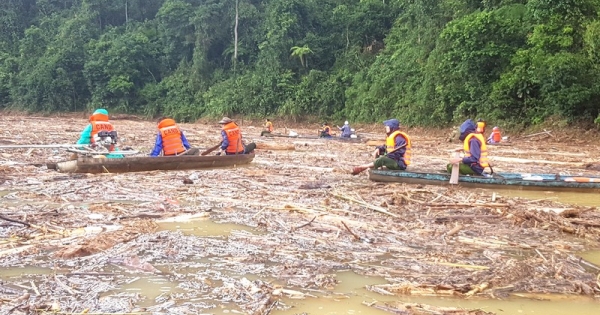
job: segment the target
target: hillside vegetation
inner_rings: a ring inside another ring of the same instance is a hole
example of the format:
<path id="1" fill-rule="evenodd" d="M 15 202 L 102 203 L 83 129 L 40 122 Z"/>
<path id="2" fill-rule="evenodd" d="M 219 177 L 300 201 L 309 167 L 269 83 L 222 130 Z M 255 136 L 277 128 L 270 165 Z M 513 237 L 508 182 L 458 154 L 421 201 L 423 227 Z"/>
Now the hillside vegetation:
<path id="1" fill-rule="evenodd" d="M 191 120 L 204 116 L 234 115 L 303 117 L 310 116 L 367 122 L 378 121 L 393 116 L 410 125 L 442 125 L 468 117 L 535 124 L 550 116 L 591 121 L 598 118 L 600 107 L 600 0 L 590 0 L 271 0 L 8 0 L 0 2 L 0 107 L 7 109 L 24 109 L 30 111 L 79 111 L 102 106 L 110 110 L 152 116 L 167 114 L 181 120 Z"/>

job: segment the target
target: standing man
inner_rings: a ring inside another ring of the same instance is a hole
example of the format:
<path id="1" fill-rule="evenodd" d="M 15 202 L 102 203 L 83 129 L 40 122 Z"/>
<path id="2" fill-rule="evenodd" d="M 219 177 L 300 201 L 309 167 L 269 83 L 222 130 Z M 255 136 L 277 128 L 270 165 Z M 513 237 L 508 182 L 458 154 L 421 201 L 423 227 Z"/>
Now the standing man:
<path id="1" fill-rule="evenodd" d="M 345 138 L 350 138 L 352 133 L 350 126 L 348 121 L 345 121 L 343 126 L 341 127 L 337 126 L 341 133 L 340 137 Z"/>
<path id="2" fill-rule="evenodd" d="M 158 156 L 162 153 L 163 156 L 192 155 L 197 155 L 199 150 L 191 147 L 182 130 L 181 130 L 173 119 L 164 116 L 163 118 L 159 119 L 158 126 L 158 134 L 157 134 L 154 148 L 150 156 L 154 157 Z"/>
<path id="3" fill-rule="evenodd" d="M 267 135 L 271 134 L 274 130 L 274 128 L 272 122 L 267 117 L 264 127 L 265 129 L 261 132 L 261 136 Z"/>
<path id="4" fill-rule="evenodd" d="M 242 135 L 241 131 L 239 127 L 234 121 L 227 117 L 223 117 L 223 118 L 219 123 L 222 129 L 221 131 L 222 141 L 220 148 L 220 151 L 215 155 L 221 155 L 224 151 L 226 155 L 230 155 L 245 154 L 252 153 L 256 147 L 255 143 L 251 143 L 246 146 L 245 147 L 242 141 Z"/>
<path id="5" fill-rule="evenodd" d="M 84 129 L 81 133 L 80 137 L 76 144 L 86 145 L 95 144 L 98 138 L 98 134 L 103 131 L 106 132 L 116 134 L 115 128 L 109 121 L 108 111 L 105 109 L 96 109 L 89 119 L 89 123 Z M 105 157 L 110 158 L 123 158 L 123 155 L 117 154 L 109 154 Z M 116 147 L 111 145 L 109 152 L 119 151 Z"/>
<path id="6" fill-rule="evenodd" d="M 409 136 L 405 133 L 400 131 L 400 122 L 396 119 L 391 119 L 383 122 L 387 136 L 385 145 L 377 147 L 373 155 L 376 160 L 371 163 L 359 166 L 353 168 L 352 175 L 356 175 L 370 168 L 380 168 L 384 167 L 391 170 L 405 170 L 411 162 L 411 152 L 412 144 Z"/>
<path id="7" fill-rule="evenodd" d="M 471 119 L 467 119 L 460 127 L 460 135 L 459 139 L 463 141 L 463 149 L 465 156 L 462 158 L 453 158 L 447 166 L 447 171 L 451 173 L 453 163 L 459 163 L 459 170 L 461 175 L 469 175 L 490 176 L 484 173 L 484 169 L 489 166 L 487 148 L 486 142 L 484 137 L 480 130 L 483 131 L 485 127 L 481 128 L 480 122 L 476 125 Z"/>

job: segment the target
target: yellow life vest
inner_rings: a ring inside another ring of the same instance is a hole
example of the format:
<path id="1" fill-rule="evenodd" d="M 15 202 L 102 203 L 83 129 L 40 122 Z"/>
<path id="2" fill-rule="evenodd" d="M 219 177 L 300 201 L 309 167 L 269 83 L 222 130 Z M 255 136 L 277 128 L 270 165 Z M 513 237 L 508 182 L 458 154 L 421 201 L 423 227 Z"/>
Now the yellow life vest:
<path id="1" fill-rule="evenodd" d="M 477 139 L 480 143 L 481 152 L 479 160 L 479 164 L 484 168 L 489 167 L 487 148 L 486 142 L 482 134 L 478 133 L 471 133 L 466 137 L 464 141 L 463 148 L 466 157 L 470 157 L 471 156 L 470 149 L 470 141 L 473 137 Z"/>
<path id="2" fill-rule="evenodd" d="M 396 130 L 387 137 L 386 142 L 386 152 L 389 153 L 395 150 L 395 138 L 399 135 L 401 136 L 405 139 L 406 143 L 406 147 L 405 145 L 406 150 L 403 156 L 404 162 L 407 166 L 410 165 L 411 161 L 411 147 L 412 147 L 410 138 L 407 134 L 398 130 Z"/>

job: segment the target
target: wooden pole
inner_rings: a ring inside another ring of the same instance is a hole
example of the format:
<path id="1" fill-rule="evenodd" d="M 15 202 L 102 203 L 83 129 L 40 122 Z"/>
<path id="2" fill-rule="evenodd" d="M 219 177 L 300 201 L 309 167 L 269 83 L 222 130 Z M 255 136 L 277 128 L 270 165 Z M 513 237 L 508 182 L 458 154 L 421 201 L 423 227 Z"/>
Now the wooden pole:
<path id="1" fill-rule="evenodd" d="M 460 162 L 458 163 L 454 163 L 452 166 L 452 171 L 451 176 L 449 182 L 449 184 L 458 184 L 459 174 L 459 166 Z M 454 155 L 455 158 L 459 158 L 460 157 L 459 152 L 455 152 Z"/>
<path id="2" fill-rule="evenodd" d="M 70 144 L 49 144 L 47 145 L 6 145 L 0 146 L 0 149 L 12 149 L 31 148 L 69 148 L 81 146 L 85 146 L 86 145 Z"/>

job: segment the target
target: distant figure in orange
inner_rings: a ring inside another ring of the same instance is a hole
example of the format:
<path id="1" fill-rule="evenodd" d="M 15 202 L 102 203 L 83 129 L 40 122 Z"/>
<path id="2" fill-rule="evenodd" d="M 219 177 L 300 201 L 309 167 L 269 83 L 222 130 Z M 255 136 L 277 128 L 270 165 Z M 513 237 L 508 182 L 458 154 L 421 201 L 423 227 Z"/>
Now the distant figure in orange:
<path id="1" fill-rule="evenodd" d="M 487 140 L 487 143 L 490 144 L 496 144 L 501 142 L 502 138 L 502 136 L 499 127 L 495 126 L 497 127 L 494 127 L 492 132 Z"/>

